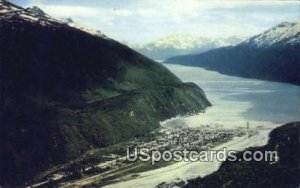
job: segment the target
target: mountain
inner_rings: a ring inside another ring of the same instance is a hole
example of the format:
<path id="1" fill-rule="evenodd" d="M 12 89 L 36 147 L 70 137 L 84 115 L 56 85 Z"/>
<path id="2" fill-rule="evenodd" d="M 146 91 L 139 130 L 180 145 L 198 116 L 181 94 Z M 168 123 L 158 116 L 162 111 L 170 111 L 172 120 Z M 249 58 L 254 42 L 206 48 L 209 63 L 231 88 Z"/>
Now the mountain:
<path id="1" fill-rule="evenodd" d="M 73 19 L 69 17 L 67 18 L 63 18 L 59 20 L 66 24 L 70 26 L 84 31 L 93 35 L 99 36 L 102 37 L 106 37 L 101 31 L 90 28 L 74 21 L 73 20 Z M 38 7 L 36 6 L 32 6 L 34 7 L 28 7 L 27 10 L 28 11 L 31 13 L 41 17 L 48 17 L 49 19 L 49 15 L 48 15 L 42 10 Z"/>
<path id="2" fill-rule="evenodd" d="M 27 10 L 33 14 L 37 15 L 38 16 L 47 16 L 46 13 L 37 6 L 31 6 L 33 7 L 28 7 Z"/>
<path id="3" fill-rule="evenodd" d="M 104 147 L 136 137 L 143 137 L 160 126 L 159 122 L 174 116 L 199 112 L 210 105 L 203 91 L 196 85 L 192 83 L 184 83 L 162 65 L 151 60 L 116 41 L 105 36 L 80 27 L 70 26 L 70 23 L 55 19 L 39 11 L 35 13 L 30 10 L 19 7 L 6 1 L 0 0 L 0 157 L 0 187 L 23 187 L 25 183 L 29 184 L 42 173 L 75 159 L 80 155 L 91 149 Z"/>
<path id="4" fill-rule="evenodd" d="M 153 42 L 145 44 L 135 44 L 131 45 L 132 48 L 145 55 L 153 59 L 165 60 L 166 59 L 178 55 L 182 55 L 194 53 L 198 53 L 206 51 L 212 49 L 225 46 L 229 46 L 237 44 L 245 40 L 241 37 L 234 36 L 227 38 L 218 38 L 214 39 L 202 37 L 196 37 L 192 35 L 179 33 L 177 34 L 171 35 Z"/>
<path id="5" fill-rule="evenodd" d="M 279 159 L 277 162 L 259 161 L 245 161 L 233 162 L 228 160 L 222 163 L 218 171 L 214 172 L 214 173 L 203 178 L 198 178 L 191 180 L 185 185 L 182 187 L 190 188 L 194 188 L 226 187 L 230 188 L 249 187 L 267 187 L 284 188 L 282 187 L 291 188 L 298 188 L 300 184 L 300 168 L 299 164 L 300 150 L 299 144 L 300 128 L 300 122 L 292 122 L 294 123 L 289 123 L 275 129 L 270 133 L 268 143 L 266 146 L 249 148 L 237 155 L 240 160 L 245 152 L 253 152 L 277 151 Z"/>
<path id="6" fill-rule="evenodd" d="M 68 26 L 76 28 L 84 31 L 93 35 L 103 37 L 105 38 L 106 37 L 100 30 L 96 30 L 92 28 L 90 28 L 74 21 L 72 20 L 74 19 L 68 18 L 64 19 L 61 19 L 61 21 L 62 21 L 68 25 Z"/>
<path id="7" fill-rule="evenodd" d="M 296 84 L 300 84 L 300 26 L 300 22 L 294 23 L 284 22 L 235 46 L 219 48 L 195 55 L 191 55 L 172 57 L 164 62 L 167 63 L 179 64 L 202 67 L 206 69 L 217 71 L 221 73 L 249 78 L 254 78 L 274 81 L 285 82 Z"/>
<path id="8" fill-rule="evenodd" d="M 295 45 L 299 45 L 300 41 L 300 22 L 294 23 L 284 22 L 268 30 L 249 39 L 244 42 L 244 45 L 246 45 L 257 48 L 271 48 L 275 46 L 284 46 Z"/>

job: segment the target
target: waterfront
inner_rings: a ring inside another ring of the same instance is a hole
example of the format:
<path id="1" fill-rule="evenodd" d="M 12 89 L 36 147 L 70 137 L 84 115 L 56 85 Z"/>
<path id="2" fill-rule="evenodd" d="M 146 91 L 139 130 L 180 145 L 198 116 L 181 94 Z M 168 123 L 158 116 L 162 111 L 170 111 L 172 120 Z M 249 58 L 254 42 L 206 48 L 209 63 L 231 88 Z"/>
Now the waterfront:
<path id="1" fill-rule="evenodd" d="M 250 122 L 250 126 L 263 126 L 272 127 L 294 121 L 299 121 L 300 107 L 300 87 L 295 85 L 284 83 L 273 82 L 229 76 L 210 71 L 197 67 L 190 67 L 178 65 L 164 65 L 185 82 L 193 82 L 199 85 L 205 92 L 213 106 L 207 109 L 205 113 L 181 119 L 184 124 L 190 127 L 197 127 L 202 124 L 221 124 L 225 127 L 235 127 L 246 126 L 247 122 Z M 169 125 L 174 124 L 174 120 L 167 121 Z M 177 122 L 181 118 L 173 118 Z"/>
<path id="2" fill-rule="evenodd" d="M 255 146 L 260 146 L 266 144 L 268 140 L 268 134 L 272 129 L 281 124 L 297 120 L 300 113 L 300 99 L 299 94 L 300 90 L 298 86 L 288 84 L 254 80 L 228 76 L 198 68 L 188 67 L 177 65 L 168 65 L 166 66 L 185 82 L 194 82 L 200 86 L 204 91 L 213 105 L 201 113 L 183 117 L 177 117 L 161 122 L 161 128 L 158 132 L 154 132 L 152 136 L 143 140 L 135 139 L 122 147 L 144 147 L 162 151 L 178 149 L 217 150 L 224 148 L 240 151 L 248 147 Z M 159 163 L 155 166 L 150 164 L 137 162 L 131 163 L 126 162 L 125 152 L 121 153 L 111 153 L 111 159 L 88 167 L 81 171 L 96 171 L 88 176 L 83 176 L 79 181 L 62 183 L 65 187 L 91 185 L 107 185 L 107 187 L 154 187 L 158 185 L 171 185 L 175 182 L 185 181 L 199 176 L 203 177 L 216 171 L 220 167 L 221 162 L 217 160 L 206 162 L 201 161 L 193 162 Z M 62 172 L 61 177 L 66 176 Z"/>
<path id="3" fill-rule="evenodd" d="M 250 128 L 259 128 L 259 134 L 249 138 L 241 137 L 232 140 L 216 147 L 213 149 L 220 149 L 224 147 L 228 149 L 241 150 L 251 146 L 260 146 L 266 144 L 268 140 L 268 135 L 271 130 L 277 126 L 289 122 L 299 120 L 300 108 L 300 87 L 295 85 L 242 78 L 224 75 L 212 71 L 208 71 L 201 68 L 181 66 L 182 65 L 165 65 L 169 69 L 185 82 L 193 82 L 197 84 L 202 88 L 213 105 L 203 113 L 186 117 L 178 117 L 162 122 L 163 127 L 181 128 L 188 127 L 199 127 L 205 125 L 213 126 L 218 125 L 230 129 L 234 128 L 245 127 L 249 124 Z M 199 176 L 203 177 L 215 171 L 219 168 L 220 162 L 215 161 L 213 162 L 194 162 L 188 163 L 182 162 L 158 169 L 145 172 L 139 173 L 135 179 L 119 182 L 106 187 L 154 187 L 162 183 L 172 184 L 172 182 L 185 181 Z"/>

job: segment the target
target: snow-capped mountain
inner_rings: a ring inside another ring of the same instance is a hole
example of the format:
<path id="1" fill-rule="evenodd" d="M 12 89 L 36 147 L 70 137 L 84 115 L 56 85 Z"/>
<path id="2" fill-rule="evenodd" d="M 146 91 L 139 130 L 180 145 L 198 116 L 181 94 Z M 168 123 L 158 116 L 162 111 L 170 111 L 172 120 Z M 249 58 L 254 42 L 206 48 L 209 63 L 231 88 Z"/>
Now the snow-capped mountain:
<path id="1" fill-rule="evenodd" d="M 49 26 L 58 27 L 62 25 L 62 24 L 66 24 L 71 27 L 78 29 L 93 35 L 96 36 L 100 37 L 107 38 L 101 31 L 90 28 L 82 25 L 76 22 L 69 18 L 67 19 L 56 19 L 52 17 L 47 14 L 37 6 L 30 7 L 26 9 L 17 6 L 10 3 L 6 1 L 0 0 L 0 19 L 4 19 L 8 21 L 10 20 L 12 21 L 17 17 L 24 20 L 24 21 L 28 21 L 33 23 L 37 23 L 44 26 Z"/>
<path id="2" fill-rule="evenodd" d="M 69 180 L 75 176 L 70 171 L 69 164 L 85 153 L 92 149 L 101 148 L 131 139 L 153 131 L 160 126 L 159 122 L 174 116 L 200 112 L 210 105 L 202 89 L 192 83 L 184 83 L 164 66 L 149 59 L 116 41 L 97 36 L 85 30 L 75 28 L 64 22 L 50 17 L 37 9 L 24 9 L 8 2 L 0 0 L 0 157 L 0 187 L 31 187 L 33 182 L 38 186 L 46 187 L 61 186 L 62 181 Z M 55 174 L 65 174 L 62 178 L 54 179 Z"/>
<path id="3" fill-rule="evenodd" d="M 300 21 L 296 23 L 286 22 L 284 22 L 264 32 L 253 37 L 252 37 L 244 42 L 243 45 L 248 45 L 260 48 L 261 47 L 267 48 L 268 47 L 275 45 L 288 45 L 299 44 L 300 42 Z"/>
<path id="4" fill-rule="evenodd" d="M 49 25 L 53 26 L 57 26 L 57 24 L 62 24 L 63 22 L 53 18 L 48 15 L 43 13 L 44 12 L 37 11 L 36 7 L 34 8 L 24 9 L 22 8 L 12 4 L 6 1 L 0 0 L 0 20 L 4 20 L 9 21 L 7 22 L 13 21 L 17 18 L 21 20 L 33 23 L 37 23 L 43 26 Z"/>
<path id="5" fill-rule="evenodd" d="M 147 56 L 154 59 L 165 59 L 173 56 L 204 52 L 211 49 L 226 46 L 230 46 L 235 45 L 243 41 L 246 38 L 233 36 L 228 38 L 214 38 L 198 37 L 187 34 L 179 33 L 177 34 L 171 35 L 150 43 L 144 44 L 135 44 L 129 45 L 134 49 Z"/>
<path id="6" fill-rule="evenodd" d="M 72 20 L 74 19 L 71 18 L 67 18 L 65 19 L 61 19 L 61 21 L 62 21 L 70 26 L 81 30 L 89 33 L 93 35 L 102 37 L 107 38 L 100 30 L 95 30 L 97 29 L 90 28 L 79 23 Z"/>
<path id="7" fill-rule="evenodd" d="M 73 21 L 73 19 L 69 18 L 64 18 L 57 20 L 61 22 L 62 22 L 70 26 L 71 27 L 76 28 L 91 34 L 97 36 L 105 38 L 108 38 L 99 30 L 95 30 L 97 29 L 90 28 L 81 24 L 77 22 Z M 31 13 L 37 16 L 44 17 L 50 17 L 50 16 L 46 14 L 43 10 L 36 6 L 35 6 L 25 9 L 27 10 Z"/>
<path id="8" fill-rule="evenodd" d="M 27 10 L 34 14 L 38 15 L 39 16 L 46 16 L 46 13 L 38 7 L 36 6 L 31 6 L 33 7 L 28 7 Z"/>
<path id="9" fill-rule="evenodd" d="M 291 83 L 300 85 L 300 22 L 293 23 L 287 22 L 283 22 L 235 46 L 218 48 L 202 53 L 194 55 L 177 56 L 166 60 L 165 63 L 181 64 L 202 67 L 206 69 L 217 71 L 226 74 L 250 78 L 254 78 Z"/>

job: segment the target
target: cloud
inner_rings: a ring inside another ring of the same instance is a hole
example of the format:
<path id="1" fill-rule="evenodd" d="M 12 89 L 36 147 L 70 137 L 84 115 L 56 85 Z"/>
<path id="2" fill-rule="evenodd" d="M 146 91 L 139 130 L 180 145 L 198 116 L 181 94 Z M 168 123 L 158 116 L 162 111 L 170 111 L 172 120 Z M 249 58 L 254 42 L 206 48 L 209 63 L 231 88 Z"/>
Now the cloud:
<path id="1" fill-rule="evenodd" d="M 80 17 L 93 18 L 97 16 L 105 16 L 110 15 L 114 17 L 115 16 L 129 16 L 131 15 L 131 11 L 124 9 L 117 9 L 119 10 L 113 9 L 95 8 L 80 6 L 57 5 L 34 4 L 30 4 L 31 6 L 36 5 L 43 9 L 46 12 L 51 15 L 58 17 L 67 17 L 65 16 L 72 17 Z"/>
<path id="2" fill-rule="evenodd" d="M 94 0 L 87 0 L 83 1 L 77 0 L 67 0 L 63 1 L 53 0 L 32 0 L 27 3 L 27 6 L 34 5 L 38 5 L 48 13 L 56 17 L 71 17 L 75 20 L 96 28 L 101 30 L 107 35 L 122 41 L 137 42 L 144 42 L 162 37 L 168 35 L 180 32 L 192 33 L 200 36 L 213 37 L 224 37 L 234 35 L 253 35 L 283 21 L 294 21 L 299 19 L 299 9 L 300 3 L 296 1 L 217 1 L 185 0 L 142 0 L 138 1 L 130 0 L 114 0 L 116 1 L 104 0 L 100 1 Z"/>
<path id="3" fill-rule="evenodd" d="M 97 10 L 93 8 L 90 8 L 78 6 L 68 6 L 46 5 L 37 5 L 39 6 L 46 12 L 51 15 L 53 15 L 57 17 L 65 17 L 67 16 L 72 17 L 76 16 L 85 17 L 92 17 L 97 16 Z"/>

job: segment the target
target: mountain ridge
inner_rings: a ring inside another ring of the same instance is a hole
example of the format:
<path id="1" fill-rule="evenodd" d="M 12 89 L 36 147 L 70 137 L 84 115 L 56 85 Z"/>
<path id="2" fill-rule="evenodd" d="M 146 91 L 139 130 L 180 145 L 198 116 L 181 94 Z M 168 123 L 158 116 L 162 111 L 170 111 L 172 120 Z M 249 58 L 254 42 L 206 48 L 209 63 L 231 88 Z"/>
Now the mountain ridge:
<path id="1" fill-rule="evenodd" d="M 166 59 L 173 56 L 178 55 L 182 55 L 192 53 L 198 53 L 206 51 L 215 48 L 223 46 L 229 46 L 237 44 L 243 41 L 244 37 L 233 36 L 226 38 L 215 38 L 215 39 L 204 37 L 199 37 L 188 34 L 180 33 L 168 36 L 149 43 L 143 44 L 131 44 L 130 47 L 147 56 L 153 59 Z"/>
<path id="2" fill-rule="evenodd" d="M 299 35 L 300 31 L 300 21 L 292 23 L 293 22 L 283 22 L 275 26 L 264 32 L 254 36 L 242 43 L 242 45 L 251 45 L 258 48 L 260 47 L 267 48 L 277 44 L 283 41 L 287 44 L 291 45 L 295 44 L 300 43 L 300 39 Z"/>
<path id="3" fill-rule="evenodd" d="M 90 149 L 105 147 L 135 137 L 146 135 L 160 126 L 159 122 L 174 116 L 200 112 L 210 105 L 202 89 L 192 83 L 184 83 L 166 68 L 160 64 L 149 59 L 117 41 L 70 26 L 64 22 L 45 15 L 39 15 L 5 1 L 0 1 L 0 136 L 1 157 L 0 186 L 11 187 L 28 185 L 43 172 L 74 159 Z"/>
<path id="4" fill-rule="evenodd" d="M 198 66 L 210 70 L 217 71 L 221 73 L 235 76 L 239 76 L 247 78 L 254 78 L 273 81 L 286 82 L 299 85 L 300 83 L 300 77 L 299 73 L 300 69 L 300 31 L 299 22 L 295 23 L 289 23 L 285 22 L 271 28 L 263 33 L 256 35 L 241 43 L 235 46 L 218 48 L 202 53 L 194 55 L 189 55 L 173 57 L 165 61 L 165 63 L 178 64 L 194 66 Z"/>

